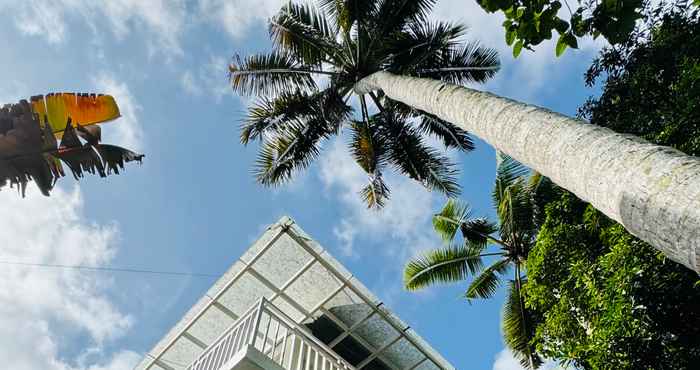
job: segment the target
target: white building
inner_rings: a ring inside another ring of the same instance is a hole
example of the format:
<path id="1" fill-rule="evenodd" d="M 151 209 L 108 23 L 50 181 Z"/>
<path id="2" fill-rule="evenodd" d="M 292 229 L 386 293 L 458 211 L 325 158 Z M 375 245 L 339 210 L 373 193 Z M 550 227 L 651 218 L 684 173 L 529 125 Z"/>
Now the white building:
<path id="1" fill-rule="evenodd" d="M 289 218 L 284 217 L 271 226 L 230 268 L 146 356 L 136 369 L 141 370 L 265 370 L 407 369 L 420 370 L 455 369 L 405 323 L 395 316 L 356 278 L 316 242 L 309 237 Z"/>

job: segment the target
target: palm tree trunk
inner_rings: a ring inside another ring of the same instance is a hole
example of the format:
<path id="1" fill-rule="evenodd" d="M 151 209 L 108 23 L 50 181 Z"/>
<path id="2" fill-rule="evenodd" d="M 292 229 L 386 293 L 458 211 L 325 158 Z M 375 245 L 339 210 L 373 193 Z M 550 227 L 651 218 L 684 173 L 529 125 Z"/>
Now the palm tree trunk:
<path id="1" fill-rule="evenodd" d="M 619 222 L 630 232 L 663 252 L 667 257 L 700 273 L 700 160 L 671 148 L 652 144 L 634 136 L 622 134 L 541 108 L 471 89 L 430 79 L 399 76 L 386 72 L 378 72 L 361 80 L 354 88 L 360 94 L 380 89 L 390 98 L 437 116 L 472 133 L 590 203 L 611 218 Z"/>

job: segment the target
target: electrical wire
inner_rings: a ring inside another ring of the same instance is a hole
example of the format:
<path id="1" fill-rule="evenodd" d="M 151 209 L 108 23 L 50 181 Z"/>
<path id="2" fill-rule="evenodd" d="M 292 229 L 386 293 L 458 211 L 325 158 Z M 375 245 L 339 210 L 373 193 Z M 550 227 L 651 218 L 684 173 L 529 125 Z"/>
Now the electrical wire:
<path id="1" fill-rule="evenodd" d="M 34 267 L 39 267 L 81 270 L 115 272 L 148 274 L 161 275 L 176 276 L 199 277 L 206 278 L 219 277 L 219 275 L 200 273 L 169 271 L 162 271 L 130 268 L 110 267 L 75 265 L 54 264 L 42 263 L 35 263 L 0 260 L 0 264 L 7 265 L 16 265 Z"/>

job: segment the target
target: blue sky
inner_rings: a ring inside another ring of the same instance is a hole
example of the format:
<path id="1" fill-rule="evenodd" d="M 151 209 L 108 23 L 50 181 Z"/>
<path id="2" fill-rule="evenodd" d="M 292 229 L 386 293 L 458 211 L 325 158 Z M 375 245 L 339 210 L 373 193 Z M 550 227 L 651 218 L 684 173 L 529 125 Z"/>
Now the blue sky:
<path id="1" fill-rule="evenodd" d="M 363 177 L 346 153 L 344 137 L 325 143 L 324 157 L 288 186 L 270 189 L 256 185 L 250 172 L 257 148 L 238 144 L 238 124 L 248 102 L 232 94 L 227 86 L 226 67 L 231 55 L 269 49 L 264 20 L 280 7 L 281 0 L 203 0 L 190 2 L 158 0 L 112 0 L 106 4 L 84 0 L 29 0 L 18 2 L 2 0 L 0 10 L 7 21 L 0 24 L 0 102 L 9 103 L 32 95 L 57 91 L 101 92 L 116 95 L 124 117 L 103 126 L 105 141 L 135 149 L 147 154 L 142 166 L 129 166 L 123 175 L 103 179 L 90 177 L 79 183 L 64 177 L 50 199 L 42 197 L 32 186 L 25 200 L 9 189 L 0 190 L 0 261 L 123 267 L 221 274 L 268 225 L 287 213 L 342 262 L 459 369 L 518 370 L 501 343 L 499 321 L 502 293 L 494 300 L 468 304 L 460 298 L 464 283 L 415 294 L 401 290 L 401 269 L 407 258 L 440 242 L 430 230 L 430 216 L 445 200 L 400 176 L 389 176 L 393 198 L 382 213 L 366 211 L 356 194 Z M 0 356 L 8 369 L 129 370 L 208 288 L 215 279 L 47 269 L 0 265 Z M 483 89 L 569 114 L 595 91 L 583 86 L 583 73 L 600 45 L 587 39 L 580 49 L 556 60 L 550 43 L 514 61 L 504 42 L 500 16 L 488 16 L 470 0 L 440 0 L 434 18 L 464 21 L 470 28 L 469 38 L 500 50 L 504 70 Z M 477 150 L 467 155 L 453 155 L 460 165 L 463 196 L 479 215 L 492 215 L 489 195 L 495 172 L 494 151 L 477 140 Z"/>

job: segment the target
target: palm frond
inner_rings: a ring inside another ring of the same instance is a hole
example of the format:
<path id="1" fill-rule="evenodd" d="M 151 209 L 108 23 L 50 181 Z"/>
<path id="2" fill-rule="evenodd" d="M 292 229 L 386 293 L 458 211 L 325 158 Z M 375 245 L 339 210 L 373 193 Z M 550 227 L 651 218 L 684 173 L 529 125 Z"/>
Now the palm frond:
<path id="1" fill-rule="evenodd" d="M 464 280 L 470 275 L 474 274 L 481 269 L 483 265 L 482 261 L 481 250 L 478 246 L 466 245 L 467 246 L 449 247 L 432 250 L 419 257 L 412 260 L 406 265 L 404 272 L 404 285 L 407 290 L 418 290 L 439 283 L 450 283 Z"/>
<path id="2" fill-rule="evenodd" d="M 369 19 L 372 14 L 376 12 L 376 1 L 360 0 L 319 0 L 319 6 L 339 27 L 344 33 L 349 33 L 354 24 L 359 20 Z"/>
<path id="3" fill-rule="evenodd" d="M 389 39 L 384 41 L 386 45 L 385 49 L 387 70 L 401 74 L 415 74 L 416 68 L 437 64 L 429 61 L 436 59 L 440 60 L 444 59 L 443 54 L 455 48 L 459 43 L 459 38 L 464 35 L 466 29 L 465 25 L 446 22 L 413 22 L 406 27 L 406 31 L 393 36 Z M 438 63 L 435 67 L 444 65 L 442 63 Z"/>
<path id="4" fill-rule="evenodd" d="M 360 193 L 368 208 L 373 208 L 378 209 L 383 207 L 390 196 L 390 190 L 384 181 L 382 173 L 379 171 L 374 171 L 376 172 L 369 176 L 368 184 L 363 187 Z"/>
<path id="5" fill-rule="evenodd" d="M 536 229 L 533 216 L 533 206 L 530 194 L 527 190 L 524 178 L 521 178 L 503 190 L 501 197 L 501 201 L 497 206 L 496 210 L 500 221 L 500 233 L 502 238 L 506 240 L 512 245 L 525 245 L 530 244 L 530 239 L 535 237 Z M 528 251 L 518 251 L 524 253 Z M 526 257 L 525 255 L 520 257 Z"/>
<path id="6" fill-rule="evenodd" d="M 446 157 L 433 148 L 425 145 L 419 132 L 393 113 L 386 112 L 375 115 L 380 126 L 378 129 L 386 139 L 388 152 L 388 160 L 399 171 L 420 182 L 429 189 L 439 191 L 450 197 L 458 196 L 460 190 L 457 181 L 457 171 L 453 163 Z"/>
<path id="7" fill-rule="evenodd" d="M 465 220 L 460 226 L 460 230 L 464 239 L 472 243 L 480 244 L 485 246 L 491 240 L 490 235 L 498 230 L 497 225 L 486 218 L 481 217 L 477 218 L 470 218 Z"/>
<path id="8" fill-rule="evenodd" d="M 350 145 L 351 154 L 360 167 L 368 174 L 369 181 L 367 185 L 362 189 L 361 194 L 369 208 L 382 208 L 389 196 L 390 192 L 383 180 L 382 173 L 382 169 L 386 163 L 386 144 L 384 140 L 375 130 L 371 130 L 367 122 L 362 121 L 360 122 L 354 122 L 351 127 L 352 131 L 352 135 Z"/>
<path id="9" fill-rule="evenodd" d="M 532 207 L 533 223 L 534 227 L 539 228 L 544 222 L 546 216 L 545 211 L 545 207 L 558 193 L 558 188 L 548 177 L 544 176 L 537 172 L 533 172 L 527 184 L 527 190 L 529 194 Z"/>
<path id="10" fill-rule="evenodd" d="M 433 53 L 420 65 L 416 67 L 416 74 L 421 77 L 425 77 L 437 79 L 447 82 L 456 84 L 477 83 L 484 83 L 495 75 L 500 68 L 500 64 L 497 52 L 493 49 L 483 47 L 475 42 L 471 42 L 458 49 L 452 48 L 444 49 L 440 52 Z"/>
<path id="11" fill-rule="evenodd" d="M 373 32 L 378 35 L 386 35 L 394 33 L 403 29 L 406 25 L 425 22 L 430 11 L 437 2 L 437 0 L 380 0 L 377 5 L 375 15 L 371 18 L 375 22 Z"/>
<path id="12" fill-rule="evenodd" d="M 468 204 L 463 203 L 456 199 L 448 199 L 448 200 L 439 213 L 435 214 L 432 220 L 434 230 L 446 244 L 452 243 L 457 231 L 461 229 L 462 224 L 472 219 L 472 215 L 471 210 Z"/>
<path id="13" fill-rule="evenodd" d="M 300 116 L 287 122 L 276 129 L 271 137 L 263 142 L 256 164 L 256 177 L 262 185 L 275 185 L 285 182 L 291 178 L 295 170 L 305 168 L 319 155 L 319 144 L 322 139 L 338 132 L 339 128 L 347 118 L 351 110 L 345 103 L 340 95 L 334 89 L 327 89 L 322 92 L 308 96 L 308 103 L 311 111 L 308 115 Z"/>
<path id="14" fill-rule="evenodd" d="M 445 121 L 434 115 L 422 111 L 418 111 L 421 119 L 419 129 L 422 133 L 432 135 L 440 139 L 447 148 L 457 148 L 464 152 L 468 152 L 474 149 L 474 144 L 469 134 L 464 130 L 447 121 Z"/>
<path id="15" fill-rule="evenodd" d="M 280 10 L 278 14 L 270 20 L 269 31 L 270 37 L 277 50 L 299 58 L 305 65 L 320 67 L 322 62 L 339 54 L 335 40 L 335 32 L 323 13 L 309 4 L 296 4 L 290 2 Z"/>
<path id="16" fill-rule="evenodd" d="M 539 367 L 543 362 L 542 358 L 537 354 L 535 349 L 530 342 L 534 335 L 534 326 L 531 320 L 531 316 L 523 305 L 522 300 L 521 292 L 517 282 L 511 280 L 509 283 L 509 290 L 503 310 L 502 319 L 502 330 L 506 344 L 513 354 L 519 361 L 524 368 L 533 370 Z"/>
<path id="17" fill-rule="evenodd" d="M 494 204 L 497 205 L 501 203 L 505 193 L 505 190 L 516 181 L 524 177 L 529 173 L 529 169 L 511 157 L 497 150 L 497 174 L 494 187 L 492 192 L 492 196 Z"/>
<path id="18" fill-rule="evenodd" d="M 314 114 L 313 105 L 309 103 L 310 95 L 297 90 L 293 92 L 282 92 L 277 96 L 273 98 L 263 97 L 249 108 L 248 113 L 246 117 L 240 126 L 241 130 L 240 139 L 242 144 L 246 145 L 251 140 L 258 140 L 262 139 L 265 133 L 276 130 L 287 122 L 294 122 L 304 117 Z"/>
<path id="19" fill-rule="evenodd" d="M 465 297 L 468 299 L 474 299 L 481 298 L 483 299 L 492 297 L 500 284 L 500 279 L 496 272 L 505 270 L 510 262 L 505 258 L 501 258 L 490 266 L 481 272 L 472 282 L 465 293 Z"/>
<path id="20" fill-rule="evenodd" d="M 298 63 L 293 56 L 278 52 L 274 52 L 267 54 L 257 54 L 242 58 L 238 55 L 234 56 L 234 60 L 229 66 L 229 79 L 234 92 L 244 95 L 272 96 L 284 91 L 292 91 L 299 90 L 308 92 L 316 89 L 316 84 L 311 76 L 314 71 Z"/>

